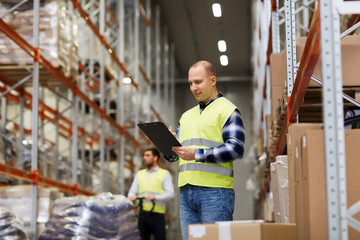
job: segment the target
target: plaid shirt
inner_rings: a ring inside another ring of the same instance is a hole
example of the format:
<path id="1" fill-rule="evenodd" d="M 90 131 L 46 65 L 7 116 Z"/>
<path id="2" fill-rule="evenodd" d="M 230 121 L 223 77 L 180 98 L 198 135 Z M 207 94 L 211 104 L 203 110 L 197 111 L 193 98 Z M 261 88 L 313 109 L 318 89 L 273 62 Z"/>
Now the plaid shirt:
<path id="1" fill-rule="evenodd" d="M 222 129 L 222 136 L 225 143 L 214 148 L 204 149 L 194 149 L 195 153 L 195 162 L 216 163 L 221 163 L 230 162 L 243 157 L 244 152 L 245 138 L 245 131 L 242 119 L 240 114 L 238 110 L 235 110 L 228 119 Z M 220 97 L 224 97 L 220 92 L 216 97 L 206 104 L 200 103 L 200 113 L 209 105 L 215 100 Z M 177 130 L 177 136 L 180 130 L 180 123 Z M 165 158 L 169 158 L 169 156 L 164 156 Z"/>

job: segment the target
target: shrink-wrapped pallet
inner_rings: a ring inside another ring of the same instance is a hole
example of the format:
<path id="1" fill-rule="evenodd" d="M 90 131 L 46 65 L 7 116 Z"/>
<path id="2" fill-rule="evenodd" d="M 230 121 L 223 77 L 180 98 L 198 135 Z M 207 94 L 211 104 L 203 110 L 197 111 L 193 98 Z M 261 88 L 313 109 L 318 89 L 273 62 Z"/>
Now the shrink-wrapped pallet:
<path id="1" fill-rule="evenodd" d="M 79 58 L 77 49 L 79 44 L 78 37 L 78 26 L 76 16 L 66 9 L 66 2 L 63 0 L 57 1 L 51 0 L 41 1 L 39 16 L 39 44 L 40 52 L 55 68 L 61 68 L 66 77 L 78 75 L 78 62 Z M 31 45 L 34 46 L 33 29 L 33 8 L 32 4 L 27 4 L 26 7 L 18 8 L 14 11 L 6 15 L 3 20 Z M 11 58 L 2 56 L 0 59 L 0 64 L 5 65 L 15 64 L 11 59 L 26 65 L 34 63 L 34 59 L 29 55 L 18 45 L 11 39 L 2 32 L 0 32 L 0 51 Z M 0 4 L 0 16 L 8 10 L 14 6 L 17 2 L 4 0 Z"/>
<path id="2" fill-rule="evenodd" d="M 28 233 L 30 232 L 30 226 L 32 214 L 32 206 L 31 185 L 19 185 L 17 186 L 9 186 L 0 188 L 0 206 L 5 207 L 11 212 L 17 216 L 24 226 L 24 230 Z M 54 188 L 50 188 L 38 187 L 37 204 L 37 226 L 38 232 L 44 231 L 44 225 L 49 219 L 53 203 L 57 198 L 63 197 L 63 193 L 58 190 Z"/>
<path id="3" fill-rule="evenodd" d="M 116 239 L 123 240 L 130 239 L 135 240 L 140 238 L 137 226 L 137 220 L 133 208 L 132 202 L 124 196 L 120 195 L 113 195 L 110 193 L 103 193 L 96 196 L 87 197 L 85 196 L 67 197 L 59 199 L 55 201 L 52 213 L 50 218 L 46 225 L 46 229 L 39 238 L 39 240 L 66 239 Z"/>
<path id="4" fill-rule="evenodd" d="M 27 240 L 29 239 L 23 228 L 23 226 L 21 222 L 14 214 L 7 209 L 3 207 L 0 207 L 0 239 L 23 240 Z"/>

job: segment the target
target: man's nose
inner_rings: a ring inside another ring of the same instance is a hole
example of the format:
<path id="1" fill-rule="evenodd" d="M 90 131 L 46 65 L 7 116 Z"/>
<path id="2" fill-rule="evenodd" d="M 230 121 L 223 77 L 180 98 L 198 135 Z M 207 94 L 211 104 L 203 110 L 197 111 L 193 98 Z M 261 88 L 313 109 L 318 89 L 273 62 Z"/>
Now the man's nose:
<path id="1" fill-rule="evenodd" d="M 193 91 L 197 90 L 197 86 L 194 84 L 193 83 L 190 87 L 190 90 Z"/>

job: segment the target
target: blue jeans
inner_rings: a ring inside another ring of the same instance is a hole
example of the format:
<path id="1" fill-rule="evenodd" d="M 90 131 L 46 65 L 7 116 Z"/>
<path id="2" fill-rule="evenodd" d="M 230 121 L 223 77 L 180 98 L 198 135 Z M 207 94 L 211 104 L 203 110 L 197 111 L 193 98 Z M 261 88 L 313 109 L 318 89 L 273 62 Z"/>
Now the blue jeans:
<path id="1" fill-rule="evenodd" d="M 205 187 L 189 185 L 186 185 L 180 188 L 180 220 L 182 235 L 183 240 L 188 240 L 188 225 L 198 223 L 213 223 L 217 221 L 232 221 L 233 217 L 235 194 L 233 189 L 219 188 Z"/>

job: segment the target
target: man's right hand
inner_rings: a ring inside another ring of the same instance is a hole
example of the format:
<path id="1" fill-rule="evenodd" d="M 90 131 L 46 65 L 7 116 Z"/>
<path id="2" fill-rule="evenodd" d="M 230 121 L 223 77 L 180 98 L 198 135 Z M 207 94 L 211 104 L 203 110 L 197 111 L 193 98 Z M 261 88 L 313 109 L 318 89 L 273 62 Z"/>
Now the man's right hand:
<path id="1" fill-rule="evenodd" d="M 173 146 L 172 149 L 176 154 L 184 160 L 194 160 L 195 158 L 195 154 L 194 149 L 186 146 Z"/>
<path id="2" fill-rule="evenodd" d="M 131 195 L 133 196 L 129 196 L 128 199 L 134 202 L 137 198 L 136 195 Z"/>

